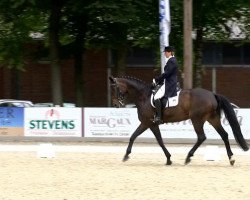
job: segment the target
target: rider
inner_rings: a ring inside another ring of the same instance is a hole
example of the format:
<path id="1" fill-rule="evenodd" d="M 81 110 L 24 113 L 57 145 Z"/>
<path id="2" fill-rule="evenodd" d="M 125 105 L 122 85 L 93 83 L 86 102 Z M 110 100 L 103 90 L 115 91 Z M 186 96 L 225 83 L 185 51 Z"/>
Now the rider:
<path id="1" fill-rule="evenodd" d="M 164 68 L 164 73 L 157 77 L 152 81 L 155 81 L 156 85 L 161 85 L 165 84 L 165 89 L 162 85 L 163 92 L 166 92 L 161 95 L 160 93 L 160 89 L 157 91 L 154 97 L 156 110 L 156 115 L 153 121 L 157 124 L 161 124 L 163 123 L 162 116 L 162 107 L 161 98 L 164 96 L 166 98 L 172 97 L 177 95 L 177 89 L 178 79 L 177 81 L 178 66 L 177 61 L 174 55 L 174 47 L 170 46 L 166 46 L 164 50 L 165 57 L 167 58 L 167 62 Z"/>

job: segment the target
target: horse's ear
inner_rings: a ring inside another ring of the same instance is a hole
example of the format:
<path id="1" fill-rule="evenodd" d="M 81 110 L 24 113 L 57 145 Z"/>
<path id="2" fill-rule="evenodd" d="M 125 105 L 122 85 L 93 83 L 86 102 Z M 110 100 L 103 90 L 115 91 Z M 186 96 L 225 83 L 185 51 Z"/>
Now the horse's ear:
<path id="1" fill-rule="evenodd" d="M 115 84 L 116 82 L 115 78 L 111 76 L 109 78 L 111 84 Z"/>

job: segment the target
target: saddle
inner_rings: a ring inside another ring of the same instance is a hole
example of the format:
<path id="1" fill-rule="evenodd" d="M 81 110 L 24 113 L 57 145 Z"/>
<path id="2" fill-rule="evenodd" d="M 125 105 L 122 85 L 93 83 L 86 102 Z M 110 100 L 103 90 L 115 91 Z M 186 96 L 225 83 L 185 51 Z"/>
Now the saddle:
<path id="1" fill-rule="evenodd" d="M 168 98 L 164 97 L 161 100 L 163 109 L 164 108 L 177 106 L 175 105 L 178 105 L 179 99 L 179 95 L 181 90 L 179 90 L 178 92 L 177 90 L 177 95 L 173 97 Z M 152 93 L 151 96 L 151 103 L 152 107 L 156 108 L 155 107 L 154 98 L 154 93 Z"/>
<path id="2" fill-rule="evenodd" d="M 177 93 L 177 95 L 173 97 L 167 98 L 163 96 L 161 99 L 162 107 L 164 108 L 169 107 L 173 107 L 177 105 L 178 105 L 179 100 L 179 96 L 181 89 L 179 81 L 177 84 L 177 89 L 176 87 Z M 159 90 L 160 90 L 163 85 L 156 85 L 152 91 L 153 91 L 151 95 L 151 104 L 155 109 L 154 96 L 157 92 Z M 164 93 L 161 95 L 164 95 L 165 91 L 164 89 Z M 165 85 L 164 88 L 165 90 Z"/>

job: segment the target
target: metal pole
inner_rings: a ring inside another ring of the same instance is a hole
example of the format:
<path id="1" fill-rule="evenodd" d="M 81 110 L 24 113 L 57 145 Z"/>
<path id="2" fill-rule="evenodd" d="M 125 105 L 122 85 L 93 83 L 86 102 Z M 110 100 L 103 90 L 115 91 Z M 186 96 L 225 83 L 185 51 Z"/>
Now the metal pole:
<path id="1" fill-rule="evenodd" d="M 212 69 L 212 90 L 215 94 L 216 92 L 216 88 L 217 90 L 216 85 L 217 85 L 216 80 L 216 69 L 214 66 Z"/>
<path id="2" fill-rule="evenodd" d="M 192 0 L 184 0 L 184 84 L 183 82 L 184 89 L 191 89 L 193 86 L 193 65 L 192 58 L 193 54 L 192 41 Z"/>

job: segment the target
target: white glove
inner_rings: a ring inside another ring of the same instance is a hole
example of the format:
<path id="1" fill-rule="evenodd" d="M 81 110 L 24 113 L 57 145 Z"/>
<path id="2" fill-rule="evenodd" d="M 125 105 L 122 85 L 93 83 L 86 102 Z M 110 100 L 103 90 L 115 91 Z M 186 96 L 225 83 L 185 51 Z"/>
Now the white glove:
<path id="1" fill-rule="evenodd" d="M 157 84 L 156 83 L 155 79 L 153 79 L 152 83 L 152 87 L 155 88 Z"/>

